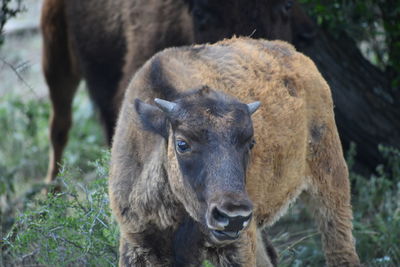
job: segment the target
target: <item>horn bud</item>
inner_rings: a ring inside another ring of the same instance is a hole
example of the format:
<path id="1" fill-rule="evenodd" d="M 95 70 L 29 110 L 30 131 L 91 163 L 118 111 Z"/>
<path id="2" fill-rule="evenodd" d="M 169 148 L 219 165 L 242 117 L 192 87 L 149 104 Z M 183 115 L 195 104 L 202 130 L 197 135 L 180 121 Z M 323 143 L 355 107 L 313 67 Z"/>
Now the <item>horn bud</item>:
<path id="1" fill-rule="evenodd" d="M 155 98 L 154 101 L 158 107 L 162 110 L 167 113 L 170 113 L 177 105 L 177 104 L 172 102 L 157 98 Z"/>
<path id="2" fill-rule="evenodd" d="M 249 104 L 247 104 L 248 110 L 250 114 L 252 114 L 259 108 L 261 103 L 258 101 L 254 102 L 253 102 Z"/>

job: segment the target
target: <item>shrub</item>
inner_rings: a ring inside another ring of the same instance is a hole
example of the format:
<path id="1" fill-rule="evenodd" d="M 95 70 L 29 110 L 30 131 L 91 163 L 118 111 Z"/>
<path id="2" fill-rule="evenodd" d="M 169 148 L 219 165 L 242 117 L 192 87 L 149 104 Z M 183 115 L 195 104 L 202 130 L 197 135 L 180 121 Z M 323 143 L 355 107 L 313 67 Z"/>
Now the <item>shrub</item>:
<path id="1" fill-rule="evenodd" d="M 23 96 L 18 95 L 13 92 L 0 96 L 0 123 L 1 127 L 0 150 L 0 229 L 2 237 L 12 224 L 17 208 L 22 210 L 40 190 L 43 184 L 48 162 L 49 139 L 48 134 L 48 124 L 50 113 L 50 107 L 48 99 L 34 99 L 27 94 Z M 71 131 L 71 137 L 63 158 L 65 164 L 80 170 L 89 177 L 95 168 L 87 163 L 100 158 L 103 145 L 103 138 L 99 123 L 94 118 L 94 111 L 85 91 L 81 90 L 75 99 L 73 106 L 75 123 Z"/>
<path id="2" fill-rule="evenodd" d="M 357 241 L 357 248 L 359 255 L 363 261 L 373 266 L 400 266 L 400 245 L 399 241 L 400 233 L 400 151 L 394 148 L 380 147 L 381 154 L 388 159 L 388 166 L 379 165 L 376 169 L 376 174 L 371 175 L 368 179 L 362 176 L 352 173 L 351 177 L 353 188 L 354 231 Z"/>
<path id="3" fill-rule="evenodd" d="M 32 264 L 42 264 L 48 266 L 115 266 L 117 262 L 118 227 L 116 223 L 112 220 L 107 193 L 108 153 L 104 152 L 105 157 L 93 163 L 97 171 L 96 179 L 85 185 L 78 182 L 64 169 L 59 178 L 64 186 L 63 192 L 40 197 L 30 203 L 29 207 L 18 217 L 12 229 L 3 241 L 7 264 L 23 265 Z"/>

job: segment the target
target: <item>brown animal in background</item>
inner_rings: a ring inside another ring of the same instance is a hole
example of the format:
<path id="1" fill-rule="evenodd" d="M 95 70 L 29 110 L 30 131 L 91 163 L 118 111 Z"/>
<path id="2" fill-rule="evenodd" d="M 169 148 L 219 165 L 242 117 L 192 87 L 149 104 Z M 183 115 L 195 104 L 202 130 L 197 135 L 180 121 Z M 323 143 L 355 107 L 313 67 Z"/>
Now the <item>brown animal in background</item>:
<path id="1" fill-rule="evenodd" d="M 290 45 L 283 42 L 235 38 L 214 44 L 168 49 L 155 55 L 135 74 L 126 92 L 119 117 L 113 142 L 109 189 L 111 205 L 120 227 L 120 266 L 199 266 L 205 258 L 217 266 L 271 266 L 260 237 L 260 230 L 275 223 L 293 201 L 304 191 L 315 209 L 315 215 L 322 238 L 326 258 L 328 266 L 360 266 L 352 234 L 352 214 L 348 173 L 335 123 L 330 89 L 310 59 L 299 53 Z"/>
<path id="2" fill-rule="evenodd" d="M 123 95 L 129 80 L 139 67 L 156 52 L 168 47 L 215 41 L 230 37 L 235 34 L 248 36 L 293 41 L 306 38 L 313 33 L 312 23 L 306 17 L 296 2 L 291 0 L 249 0 L 221 0 L 217 1 L 199 0 L 100 0 L 44 0 L 41 22 L 43 37 L 43 69 L 49 89 L 52 106 L 52 114 L 50 124 L 50 133 L 51 145 L 49 166 L 46 181 L 50 184 L 58 173 L 63 151 L 68 139 L 68 134 L 72 121 L 71 107 L 74 95 L 81 79 L 85 79 L 91 97 L 99 109 L 108 142 L 110 145 L 117 115 Z"/>

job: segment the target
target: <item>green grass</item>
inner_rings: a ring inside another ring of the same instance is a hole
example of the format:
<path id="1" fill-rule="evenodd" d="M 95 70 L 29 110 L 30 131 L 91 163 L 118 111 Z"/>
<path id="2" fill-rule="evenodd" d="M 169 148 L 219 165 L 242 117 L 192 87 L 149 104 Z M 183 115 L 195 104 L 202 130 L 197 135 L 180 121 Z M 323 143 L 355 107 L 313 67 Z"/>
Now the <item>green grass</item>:
<path id="1" fill-rule="evenodd" d="M 44 197 L 40 192 L 48 161 L 48 131 L 49 105 L 48 100 L 24 98 L 16 94 L 7 94 L 0 100 L 0 122 L 2 126 L 2 134 L 0 140 L 0 194 L 1 244 L 2 256 L 0 260 L 0 266 L 42 264 L 48 266 L 113 266 L 117 264 L 118 236 L 117 224 L 113 220 L 108 206 L 107 181 L 108 153 L 105 149 L 102 132 L 85 91 L 80 91 L 74 103 L 74 125 L 64 159 L 64 167 L 60 180 L 64 187 L 63 193 Z M 357 242 L 357 249 L 364 266 L 400 266 L 400 163 L 400 154 L 399 150 L 381 147 L 381 153 L 389 160 L 387 166 L 378 166 L 374 175 L 364 177 L 351 172 L 353 210 L 354 214 L 354 232 Z M 324 266 L 324 259 L 318 234 L 307 211 L 300 205 L 295 205 L 271 230 L 273 242 L 280 253 L 280 266 Z M 348 153 L 347 160 L 351 169 L 354 161 L 355 146 Z M 203 266 L 212 266 L 207 261 Z"/>

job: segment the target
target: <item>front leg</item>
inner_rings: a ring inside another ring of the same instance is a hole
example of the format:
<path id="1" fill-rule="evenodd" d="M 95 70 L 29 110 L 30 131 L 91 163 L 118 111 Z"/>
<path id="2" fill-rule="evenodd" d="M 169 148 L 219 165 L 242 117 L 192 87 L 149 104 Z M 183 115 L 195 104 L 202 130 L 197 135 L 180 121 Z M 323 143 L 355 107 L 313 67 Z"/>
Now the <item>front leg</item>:
<path id="1" fill-rule="evenodd" d="M 178 228 L 174 235 L 173 244 L 173 267 L 197 266 L 201 266 L 203 259 L 203 252 L 201 248 L 204 244 L 203 237 L 198 224 L 191 218 L 187 216 Z"/>
<path id="2" fill-rule="evenodd" d="M 125 238 L 121 237 L 120 240 L 120 246 L 119 250 L 120 254 L 119 263 L 119 267 L 130 267 L 134 266 L 136 267 L 157 266 L 161 266 L 160 264 L 156 264 L 155 260 L 152 257 L 148 250 L 141 247 L 135 245 L 127 241 Z"/>
<path id="3" fill-rule="evenodd" d="M 171 241 L 173 229 L 166 229 L 162 231 L 156 229 L 155 225 L 151 225 L 150 229 L 140 233 L 121 233 L 120 244 L 120 257 L 119 266 L 128 267 L 132 266 L 137 267 L 137 266 L 142 267 L 153 266 L 151 267 L 171 266 L 172 261 L 171 257 L 172 253 L 172 245 Z"/>

